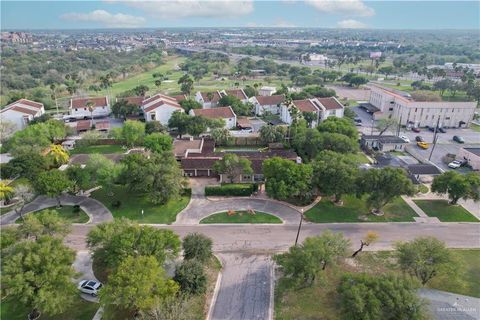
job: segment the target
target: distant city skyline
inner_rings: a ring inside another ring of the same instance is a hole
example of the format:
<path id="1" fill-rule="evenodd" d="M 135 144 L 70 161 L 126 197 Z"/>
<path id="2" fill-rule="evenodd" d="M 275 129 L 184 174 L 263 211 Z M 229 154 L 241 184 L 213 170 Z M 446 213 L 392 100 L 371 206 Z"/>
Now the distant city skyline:
<path id="1" fill-rule="evenodd" d="M 351 0 L 337 1 L 315 0 L 297 1 L 293 0 L 271 1 L 257 1 L 249 0 L 237 1 L 229 0 L 207 1 L 193 0 L 161 1 L 117 1 L 113 0 L 95 1 L 1 1 L 1 29 L 90 29 L 115 28 L 161 28 L 184 27 L 305 27 L 363 29 L 467 29 L 478 30 L 480 25 L 480 5 L 478 1 L 371 1 Z"/>

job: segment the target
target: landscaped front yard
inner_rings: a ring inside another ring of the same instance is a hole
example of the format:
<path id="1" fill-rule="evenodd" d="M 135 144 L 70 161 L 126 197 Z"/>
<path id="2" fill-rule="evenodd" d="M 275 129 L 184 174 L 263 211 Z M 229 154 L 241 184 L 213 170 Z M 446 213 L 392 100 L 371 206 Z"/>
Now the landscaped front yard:
<path id="1" fill-rule="evenodd" d="M 437 217 L 440 221 L 445 222 L 479 222 L 479 220 L 463 207 L 459 205 L 450 205 L 447 200 L 413 200 L 428 216 L 433 217 Z"/>
<path id="2" fill-rule="evenodd" d="M 253 214 L 246 211 L 237 211 L 232 215 L 228 215 L 228 211 L 213 214 L 201 220 L 199 224 L 208 224 L 231 223 L 265 223 L 278 224 L 282 223 L 282 220 L 275 216 L 267 213 L 258 211 Z"/>
<path id="3" fill-rule="evenodd" d="M 67 222 L 72 223 L 86 223 L 90 220 L 89 219 L 88 215 L 80 208 L 76 210 L 75 210 L 73 206 L 65 206 L 65 205 L 60 208 L 53 207 L 40 210 L 29 214 L 37 214 L 46 210 L 54 210 L 58 212 L 59 216 L 67 221 Z M 16 220 L 16 223 L 21 223 L 22 219 L 20 218 Z"/>
<path id="4" fill-rule="evenodd" d="M 127 150 L 121 145 L 91 145 L 89 146 L 78 146 L 74 148 L 75 149 L 69 151 L 71 155 L 80 154 L 93 154 L 95 153 L 102 154 L 123 153 Z"/>
<path id="5" fill-rule="evenodd" d="M 79 297 L 78 297 L 68 309 L 67 311 L 59 315 L 53 316 L 42 315 L 39 320 L 91 320 L 100 306 L 96 303 L 88 302 Z M 0 310 L 0 319 L 11 320 L 23 320 L 27 319 L 27 315 L 30 311 L 15 300 L 14 301 L 7 298 L 1 301 Z"/>
<path id="6" fill-rule="evenodd" d="M 359 199 L 353 196 L 343 196 L 343 206 L 336 206 L 330 199 L 324 198 L 312 208 L 305 213 L 306 219 L 312 222 L 321 223 L 344 222 L 404 222 L 415 221 L 414 219 L 417 215 L 415 212 L 402 198 L 398 197 L 388 204 L 383 208 L 384 214 L 383 216 L 376 216 L 370 213 L 367 207 L 364 199 Z"/>
<path id="7" fill-rule="evenodd" d="M 190 199 L 190 195 L 183 195 L 180 199 L 168 201 L 166 204 L 160 205 L 152 204 L 145 195 L 127 191 L 127 187 L 118 185 L 107 190 L 103 188 L 92 193 L 92 198 L 100 201 L 110 210 L 115 218 L 123 217 L 143 223 L 147 223 L 170 224 L 176 220 L 176 215 L 188 205 Z M 114 195 L 110 195 L 112 191 Z M 119 206 L 114 205 L 117 203 Z"/>

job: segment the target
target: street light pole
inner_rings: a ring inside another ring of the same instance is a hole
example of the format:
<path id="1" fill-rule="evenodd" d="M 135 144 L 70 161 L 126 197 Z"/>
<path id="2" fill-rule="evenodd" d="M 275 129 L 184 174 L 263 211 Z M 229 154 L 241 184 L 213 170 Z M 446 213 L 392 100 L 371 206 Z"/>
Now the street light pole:
<path id="1" fill-rule="evenodd" d="M 302 208 L 300 211 L 300 220 L 295 241 L 295 246 L 297 246 L 298 241 L 300 232 L 301 230 L 302 223 L 304 215 L 303 214 L 304 209 Z"/>

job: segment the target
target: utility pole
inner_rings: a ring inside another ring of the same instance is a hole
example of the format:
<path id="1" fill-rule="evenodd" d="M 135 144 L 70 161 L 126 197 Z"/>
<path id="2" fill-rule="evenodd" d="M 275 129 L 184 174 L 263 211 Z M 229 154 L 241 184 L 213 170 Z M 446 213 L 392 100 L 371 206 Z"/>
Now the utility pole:
<path id="1" fill-rule="evenodd" d="M 303 212 L 304 209 L 302 208 L 300 212 L 300 220 L 295 241 L 295 245 L 296 247 L 298 242 L 300 231 L 301 231 L 302 223 L 304 217 Z"/>
<path id="2" fill-rule="evenodd" d="M 428 160 L 430 161 L 434 151 L 437 141 L 438 128 L 440 120 L 440 115 L 437 120 L 437 123 L 434 129 L 434 135 L 432 143 L 432 149 L 429 156 Z"/>
<path id="3" fill-rule="evenodd" d="M 397 135 L 396 133 L 397 137 L 400 135 L 401 124 L 402 122 L 402 115 L 400 115 L 400 117 L 397 128 Z"/>

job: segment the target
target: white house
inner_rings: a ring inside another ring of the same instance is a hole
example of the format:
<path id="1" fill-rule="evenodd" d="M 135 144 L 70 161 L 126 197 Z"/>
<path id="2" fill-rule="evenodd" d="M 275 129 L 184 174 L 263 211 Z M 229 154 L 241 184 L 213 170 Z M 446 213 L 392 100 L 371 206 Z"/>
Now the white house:
<path id="1" fill-rule="evenodd" d="M 82 119 L 87 119 L 92 117 L 103 117 L 108 116 L 111 112 L 110 105 L 107 97 L 83 98 L 74 98 L 70 100 L 70 105 L 69 112 L 71 118 Z M 92 111 L 88 108 L 91 103 L 92 105 Z"/>
<path id="2" fill-rule="evenodd" d="M 202 92 L 197 92 L 195 95 L 195 100 L 200 103 L 201 103 L 204 109 L 214 108 L 217 107 L 220 99 L 226 96 L 234 96 L 240 99 L 244 103 L 248 102 L 249 98 L 245 93 L 243 89 L 232 89 L 228 90 L 219 90 L 211 92 L 206 93 Z"/>
<path id="3" fill-rule="evenodd" d="M 261 96 L 255 96 L 250 98 L 250 102 L 255 106 L 255 115 L 262 115 L 266 112 L 269 112 L 273 114 L 280 114 L 281 105 L 285 99 L 284 95 L 273 95 L 265 96 L 259 95 Z"/>
<path id="4" fill-rule="evenodd" d="M 25 99 L 20 99 L 6 106 L 0 110 L 0 122 L 9 122 L 15 125 L 15 131 L 22 130 L 27 126 L 29 122 L 45 113 L 44 105 L 41 103 Z"/>
<path id="5" fill-rule="evenodd" d="M 176 99 L 162 94 L 157 94 L 143 101 L 141 107 L 144 113 L 144 117 L 146 122 L 154 121 L 158 121 L 165 126 L 168 122 L 173 113 L 176 111 L 184 112 L 184 110 L 179 104 Z"/>
<path id="6" fill-rule="evenodd" d="M 293 100 L 290 106 L 282 105 L 280 111 L 280 116 L 283 122 L 289 124 L 293 123 L 292 114 L 294 114 L 293 110 L 294 108 L 299 117 L 302 117 L 303 113 L 314 113 L 315 117 L 311 124 L 311 127 L 315 127 L 322 121 L 323 121 L 329 117 L 335 117 L 342 118 L 344 114 L 344 106 L 334 97 L 329 97 L 325 98 L 317 98 L 298 100 Z"/>
<path id="7" fill-rule="evenodd" d="M 373 114 L 375 119 L 388 118 L 393 118 L 408 127 L 416 127 L 435 126 L 439 120 L 440 127 L 468 127 L 472 121 L 477 103 L 475 102 L 458 102 L 436 101 L 416 101 L 408 93 L 388 88 L 372 85 L 371 88 L 369 103 L 379 110 Z"/>
<path id="8" fill-rule="evenodd" d="M 262 96 L 271 96 L 277 91 L 276 88 L 277 87 L 266 86 L 264 86 L 259 89 L 259 95 Z"/>
<path id="9" fill-rule="evenodd" d="M 230 106 L 228 107 L 222 107 L 207 109 L 194 109 L 190 110 L 190 115 L 195 116 L 202 116 L 206 118 L 213 119 L 223 119 L 225 122 L 225 128 L 230 129 L 235 128 L 237 124 L 237 117 Z"/>

